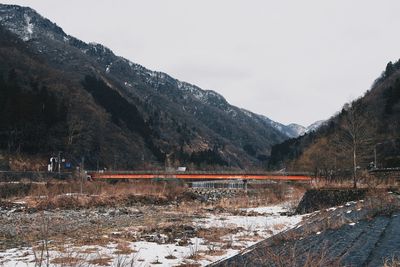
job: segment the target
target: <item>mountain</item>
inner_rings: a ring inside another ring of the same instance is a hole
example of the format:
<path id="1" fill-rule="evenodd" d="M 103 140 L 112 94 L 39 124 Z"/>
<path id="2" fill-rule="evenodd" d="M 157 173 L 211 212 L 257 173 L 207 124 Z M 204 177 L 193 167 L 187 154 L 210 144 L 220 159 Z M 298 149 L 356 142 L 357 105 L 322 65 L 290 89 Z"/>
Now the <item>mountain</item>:
<path id="1" fill-rule="evenodd" d="M 327 122 L 324 120 L 320 120 L 318 121 L 317 121 L 313 123 L 307 127 L 306 126 L 305 133 L 308 133 L 318 130 L 318 128 L 319 128 Z"/>
<path id="2" fill-rule="evenodd" d="M 326 121 L 324 120 L 320 120 L 313 123 L 306 127 L 303 126 L 298 124 L 293 123 L 285 126 L 290 129 L 288 132 L 288 136 L 292 138 L 295 138 L 303 135 L 307 133 L 313 132 L 315 131 L 323 125 Z"/>
<path id="3" fill-rule="evenodd" d="M 302 135 L 307 132 L 307 128 L 303 126 L 298 124 L 293 123 L 286 126 L 288 127 L 292 130 L 293 134 L 291 137 L 294 138 Z"/>
<path id="4" fill-rule="evenodd" d="M 344 105 L 342 110 L 327 121 L 319 121 L 309 126 L 304 135 L 273 146 L 269 164 L 271 168 L 294 170 L 315 171 L 319 175 L 324 175 L 329 177 L 346 176 L 354 175 L 354 173 L 374 167 L 381 168 L 391 168 L 400 167 L 400 60 L 394 63 L 389 62 L 385 70 L 368 91 L 361 97 Z"/>
<path id="5" fill-rule="evenodd" d="M 293 123 L 286 125 L 273 121 L 267 118 L 264 120 L 269 121 L 269 124 L 290 138 L 296 138 L 307 133 L 309 133 L 315 131 L 325 123 L 325 121 L 323 120 L 317 121 L 306 127 L 303 126 L 295 123 Z M 263 115 L 258 115 L 261 116 Z"/>
<path id="6" fill-rule="evenodd" d="M 85 158 L 85 164 L 89 167 L 121 168 L 125 169 L 188 165 L 194 168 L 219 167 L 260 168 L 270 154 L 272 145 L 282 142 L 293 135 L 281 129 L 279 125 L 266 117 L 252 113 L 229 104 L 222 95 L 210 90 L 204 90 L 192 84 L 180 81 L 162 72 L 152 71 L 115 54 L 108 48 L 98 43 L 86 43 L 65 33 L 62 29 L 30 8 L 13 5 L 0 5 L 0 112 L 5 115 L 0 117 L 0 155 L 22 155 L 26 157 L 39 156 L 40 166 L 44 165 L 43 160 L 62 151 L 63 156 L 76 164 Z"/>
<path id="7" fill-rule="evenodd" d="M 259 121 L 259 123 L 267 125 L 273 127 L 284 135 L 289 138 L 295 138 L 305 133 L 307 129 L 303 126 L 294 123 L 287 125 L 282 124 L 278 122 L 274 121 L 263 115 L 255 114 L 249 111 L 242 109 L 243 112 L 249 116 L 253 118 L 257 118 Z"/>

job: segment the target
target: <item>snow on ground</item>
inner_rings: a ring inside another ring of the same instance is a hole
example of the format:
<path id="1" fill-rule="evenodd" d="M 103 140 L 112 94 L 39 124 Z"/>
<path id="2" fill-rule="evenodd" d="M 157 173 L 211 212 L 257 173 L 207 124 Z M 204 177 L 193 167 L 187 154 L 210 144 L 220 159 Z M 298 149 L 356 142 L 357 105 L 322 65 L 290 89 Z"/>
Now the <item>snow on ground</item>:
<path id="1" fill-rule="evenodd" d="M 202 229 L 217 229 L 231 229 L 235 231 L 230 234 L 222 236 L 219 241 L 213 242 L 198 237 L 190 239 L 189 245 L 181 246 L 174 244 L 160 244 L 153 242 L 126 242 L 125 246 L 128 250 L 128 254 L 122 254 L 118 252 L 118 244 L 110 243 L 102 246 L 98 245 L 94 246 L 85 246 L 81 247 L 69 245 L 64 246 L 62 252 L 49 250 L 50 262 L 55 259 L 62 260 L 70 258 L 87 262 L 105 259 L 105 262 L 113 266 L 129 266 L 133 260 L 135 266 L 175 266 L 184 263 L 197 263 L 203 266 L 207 265 L 215 261 L 230 257 L 266 238 L 283 231 L 294 227 L 301 221 L 303 216 L 288 216 L 280 214 L 287 212 L 286 204 L 281 205 L 242 209 L 241 211 L 253 212 L 261 214 L 256 216 L 224 214 L 206 214 L 201 218 L 194 219 L 193 223 L 194 227 Z M 0 265 L 17 267 L 22 266 L 26 267 L 35 266 L 34 260 L 35 258 L 31 248 L 24 247 L 7 250 L 0 253 Z M 39 251 L 36 255 L 40 255 Z"/>
<path id="2" fill-rule="evenodd" d="M 241 209 L 249 212 L 253 212 L 262 213 L 260 214 L 266 213 L 277 216 L 280 216 L 280 213 L 283 213 L 288 211 L 287 209 L 288 203 L 287 206 L 284 202 L 284 204 L 271 206 L 261 207 L 251 208 Z"/>
<path id="3" fill-rule="evenodd" d="M 255 244 L 262 240 L 278 233 L 294 227 L 299 223 L 300 223 L 303 217 L 302 215 L 292 216 L 283 216 L 279 214 L 288 212 L 284 205 L 278 205 L 276 206 L 272 206 L 252 208 L 242 209 L 248 212 L 255 212 L 260 213 L 260 216 L 247 216 L 221 215 L 211 215 L 205 218 L 199 219 L 195 221 L 195 225 L 204 228 L 219 228 L 240 229 L 236 234 L 224 236 L 224 239 L 232 243 L 232 247 L 237 249 L 232 249 L 225 251 L 225 253 L 219 256 L 209 257 L 210 261 L 206 262 L 198 262 L 205 265 L 211 262 L 230 257 L 238 253 L 242 250 Z"/>

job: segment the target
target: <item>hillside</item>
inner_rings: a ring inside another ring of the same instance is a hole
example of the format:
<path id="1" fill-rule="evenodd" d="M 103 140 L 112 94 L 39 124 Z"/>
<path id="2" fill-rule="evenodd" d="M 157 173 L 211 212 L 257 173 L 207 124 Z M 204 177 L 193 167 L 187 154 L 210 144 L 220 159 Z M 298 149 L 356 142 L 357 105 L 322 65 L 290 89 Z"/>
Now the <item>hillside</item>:
<path id="1" fill-rule="evenodd" d="M 265 117 L 231 105 L 219 94 L 175 79 L 164 73 L 149 70 L 124 58 L 117 56 L 109 49 L 100 44 L 83 42 L 65 33 L 60 27 L 39 15 L 33 9 L 11 5 L 0 5 L 0 111 L 2 115 L 0 119 L 0 159 L 2 168 L 11 168 L 9 157 L 38 158 L 40 168 L 46 165 L 45 160 L 61 151 L 63 157 L 77 165 L 84 157 L 86 166 L 90 168 L 100 167 L 125 169 L 187 165 L 197 168 L 211 167 L 260 168 L 264 166 L 272 146 L 296 135 L 286 132 L 290 127 L 275 127 L 275 122 Z"/>
<path id="2" fill-rule="evenodd" d="M 370 168 L 387 168 L 400 167 L 400 61 L 395 63 L 389 62 L 385 70 L 368 91 L 361 97 L 350 103 L 346 104 L 340 112 L 325 122 L 315 131 L 294 139 L 287 140 L 281 144 L 273 146 L 271 155 L 270 166 L 277 169 L 282 168 L 301 170 L 316 171 L 320 175 L 332 177 L 336 175 L 352 173 L 354 166 L 361 171 Z M 355 164 L 352 163 L 356 156 Z"/>

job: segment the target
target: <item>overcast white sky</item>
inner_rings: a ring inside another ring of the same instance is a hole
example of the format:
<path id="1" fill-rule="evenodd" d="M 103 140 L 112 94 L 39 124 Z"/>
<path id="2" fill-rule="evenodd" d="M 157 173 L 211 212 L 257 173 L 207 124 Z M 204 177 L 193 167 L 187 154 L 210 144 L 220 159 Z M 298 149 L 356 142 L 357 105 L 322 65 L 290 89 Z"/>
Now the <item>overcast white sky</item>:
<path id="1" fill-rule="evenodd" d="M 388 61 L 396 61 L 400 56 L 400 1 L 342 0 L 279 0 L 141 0 L 71 0 L 65 1 L 43 0 L 24 0 L 8 1 L 0 0 L 2 3 L 17 4 L 31 7 L 63 28 L 66 33 L 88 42 L 92 41 L 104 44 L 117 54 L 151 69 L 166 72 L 174 77 L 197 85 L 204 89 L 212 89 L 223 95 L 230 103 L 267 116 L 282 123 L 294 122 L 307 125 L 317 120 L 329 118 L 347 102 L 363 94 L 384 69 Z"/>

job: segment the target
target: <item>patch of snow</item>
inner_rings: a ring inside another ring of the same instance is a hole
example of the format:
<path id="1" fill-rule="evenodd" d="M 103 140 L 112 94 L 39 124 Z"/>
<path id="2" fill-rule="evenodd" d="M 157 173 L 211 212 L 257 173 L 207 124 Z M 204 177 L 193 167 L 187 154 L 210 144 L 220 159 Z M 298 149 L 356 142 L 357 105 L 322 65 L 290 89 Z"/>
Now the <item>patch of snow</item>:
<path id="1" fill-rule="evenodd" d="M 230 114 L 231 114 L 231 115 L 234 119 L 237 115 L 236 109 L 235 111 L 234 109 L 230 107 L 225 111 Z"/>
<path id="2" fill-rule="evenodd" d="M 15 201 L 11 203 L 23 205 L 27 203 L 26 201 Z"/>
<path id="3" fill-rule="evenodd" d="M 356 201 L 352 201 L 348 202 L 344 205 L 348 207 L 349 206 L 353 205 L 357 203 Z"/>
<path id="4" fill-rule="evenodd" d="M 320 120 L 318 121 L 317 121 L 313 123 L 307 127 L 306 128 L 305 132 L 308 133 L 313 132 L 317 130 L 322 126 L 326 124 L 328 122 L 325 120 Z"/>
<path id="5" fill-rule="evenodd" d="M 262 207 L 251 208 L 241 209 L 242 210 L 250 212 L 265 213 L 271 214 L 279 216 L 281 212 L 282 213 L 287 212 L 287 209 L 285 208 L 285 204 L 281 204 L 283 205 L 278 205 Z"/>
<path id="6" fill-rule="evenodd" d="M 31 22 L 31 17 L 26 14 L 24 14 L 24 16 L 26 24 L 24 35 L 22 36 L 22 40 L 26 42 L 27 41 L 29 41 L 32 37 L 34 25 Z"/>
<path id="7" fill-rule="evenodd" d="M 253 118 L 253 114 L 249 111 L 245 109 L 242 109 L 242 112 L 246 115 L 251 118 Z"/>
<path id="8" fill-rule="evenodd" d="M 260 120 L 264 123 L 274 128 L 283 134 L 290 138 L 293 138 L 298 136 L 298 134 L 294 132 L 294 130 L 289 126 L 284 125 L 278 122 L 274 121 L 267 117 L 263 115 L 257 115 Z"/>
<path id="9" fill-rule="evenodd" d="M 128 87 L 132 87 L 132 84 L 128 82 L 125 82 L 124 85 Z"/>
<path id="10" fill-rule="evenodd" d="M 105 70 L 107 74 L 110 73 L 110 70 L 113 63 L 112 62 L 108 65 L 106 65 L 106 69 Z"/>
<path id="11" fill-rule="evenodd" d="M 303 135 L 306 131 L 306 127 L 303 126 L 298 124 L 292 123 L 288 125 L 285 126 L 292 130 L 293 137 L 295 137 Z"/>

